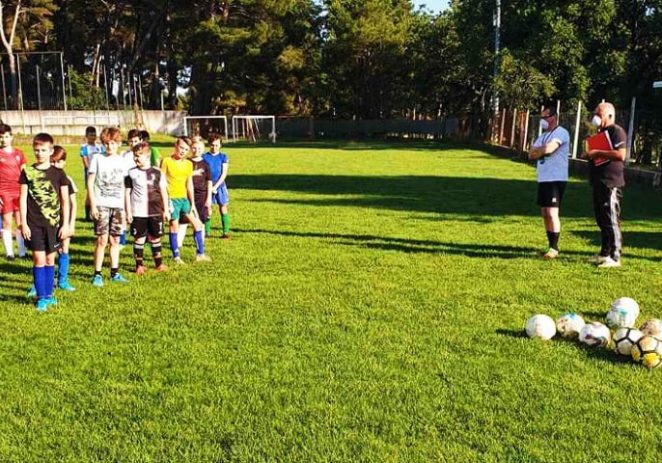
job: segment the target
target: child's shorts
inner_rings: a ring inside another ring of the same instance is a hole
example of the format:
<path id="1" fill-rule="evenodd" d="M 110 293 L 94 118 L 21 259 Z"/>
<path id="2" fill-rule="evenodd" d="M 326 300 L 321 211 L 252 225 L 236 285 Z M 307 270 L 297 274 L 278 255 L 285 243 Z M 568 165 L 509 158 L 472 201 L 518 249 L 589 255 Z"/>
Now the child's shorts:
<path id="1" fill-rule="evenodd" d="M 229 204 L 229 196 L 227 188 L 225 182 L 221 184 L 221 185 L 215 194 L 212 191 L 212 204 L 225 206 L 225 205 Z"/>
<path id="2" fill-rule="evenodd" d="M 124 230 L 124 213 L 123 209 L 115 208 L 110 208 L 101 206 L 97 208 L 99 213 L 99 218 L 94 221 L 95 229 L 95 233 L 97 236 L 107 234 L 111 236 L 120 236 Z"/>
<path id="3" fill-rule="evenodd" d="M 19 195 L 8 193 L 0 194 L 0 198 L 2 202 L 1 214 L 13 213 L 19 211 Z"/>
<path id="4" fill-rule="evenodd" d="M 188 199 L 184 198 L 180 198 L 176 199 L 171 199 L 171 220 L 175 221 L 179 221 L 182 216 L 188 215 L 191 211 L 191 205 Z"/>
<path id="5" fill-rule="evenodd" d="M 141 238 L 147 236 L 154 238 L 160 238 L 163 233 L 163 221 L 161 216 L 153 216 L 149 217 L 134 217 L 131 226 L 131 233 L 134 238 Z"/>
<path id="6" fill-rule="evenodd" d="M 32 251 L 43 251 L 49 254 L 56 252 L 60 248 L 61 244 L 58 237 L 58 228 L 53 226 L 32 226 L 28 223 L 31 233 L 31 237 L 29 241 L 26 241 L 26 246 Z"/>

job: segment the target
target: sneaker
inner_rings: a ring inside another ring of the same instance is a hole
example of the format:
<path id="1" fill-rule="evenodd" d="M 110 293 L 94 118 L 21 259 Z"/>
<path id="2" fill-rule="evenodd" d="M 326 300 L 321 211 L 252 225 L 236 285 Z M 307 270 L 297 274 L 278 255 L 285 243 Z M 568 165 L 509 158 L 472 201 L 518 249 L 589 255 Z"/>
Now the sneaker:
<path id="1" fill-rule="evenodd" d="M 50 298 L 42 298 L 37 301 L 35 306 L 37 311 L 42 313 L 47 311 L 50 304 L 49 303 Z"/>
<path id="2" fill-rule="evenodd" d="M 230 240 L 230 235 L 228 234 L 223 234 L 221 237 L 222 240 Z"/>
<path id="3" fill-rule="evenodd" d="M 65 291 L 71 292 L 75 291 L 75 287 L 74 287 L 67 281 L 62 281 L 64 282 L 58 283 L 58 288 Z"/>
<path id="4" fill-rule="evenodd" d="M 27 291 L 27 294 L 26 294 L 28 298 L 35 298 L 37 295 L 36 289 L 34 285 Z"/>
<path id="5" fill-rule="evenodd" d="M 103 287 L 104 285 L 103 277 L 100 275 L 95 275 L 92 280 L 92 282 L 93 286 L 98 287 Z"/>
<path id="6" fill-rule="evenodd" d="M 145 267 L 141 265 L 140 265 L 136 267 L 135 271 L 136 275 L 144 275 L 145 273 Z"/>
<path id="7" fill-rule="evenodd" d="M 165 264 L 161 264 L 154 269 L 158 272 L 164 272 L 168 270 L 167 266 L 163 265 Z"/>
<path id="8" fill-rule="evenodd" d="M 210 262 L 211 260 L 211 258 L 205 254 L 200 254 L 196 255 L 196 261 L 199 262 Z"/>
<path id="9" fill-rule="evenodd" d="M 47 297 L 46 302 L 48 307 L 52 306 L 56 306 L 58 302 L 56 298 L 52 296 L 48 298 Z"/>
<path id="10" fill-rule="evenodd" d="M 604 263 L 608 256 L 604 256 L 599 254 L 594 256 L 593 256 L 588 260 L 590 264 L 591 263 L 598 265 Z"/>
<path id="11" fill-rule="evenodd" d="M 185 265 L 185 262 L 180 258 L 182 257 L 176 256 L 178 257 L 174 257 L 173 260 L 176 264 L 181 265 Z"/>
<path id="12" fill-rule="evenodd" d="M 546 260 L 551 260 L 557 258 L 559 254 L 559 251 L 553 248 L 548 248 L 542 257 Z"/>
<path id="13" fill-rule="evenodd" d="M 117 273 L 111 277 L 111 282 L 120 283 L 126 283 L 129 281 L 119 273 Z"/>
<path id="14" fill-rule="evenodd" d="M 616 260 L 608 256 L 605 259 L 602 263 L 598 265 L 598 268 L 612 268 L 621 267 L 621 263 L 620 260 Z"/>

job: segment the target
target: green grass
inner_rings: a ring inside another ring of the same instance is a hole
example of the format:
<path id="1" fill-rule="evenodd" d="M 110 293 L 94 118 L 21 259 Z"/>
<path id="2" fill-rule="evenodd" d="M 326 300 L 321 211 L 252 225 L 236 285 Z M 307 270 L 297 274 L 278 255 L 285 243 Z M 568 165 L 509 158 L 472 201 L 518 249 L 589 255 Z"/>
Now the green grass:
<path id="1" fill-rule="evenodd" d="M 597 251 L 598 234 L 592 218 L 590 191 L 583 179 L 573 179 L 567 190 L 563 212 L 562 257 L 551 263 L 534 257 L 546 242 L 535 201 L 534 169 L 478 151 L 428 144 L 296 143 L 262 147 L 228 146 L 234 234 L 228 243 L 213 237 L 207 243 L 213 263 L 174 269 L 165 275 L 128 276 L 131 284 L 94 289 L 90 284 L 93 238 L 90 224 L 82 223 L 72 245 L 72 282 L 79 291 L 60 295 L 61 306 L 40 316 L 22 297 L 30 283 L 29 262 L 0 263 L 0 461 L 282 461 L 286 462 L 573 461 L 650 461 L 658 457 L 662 430 L 662 376 L 605 352 L 562 341 L 538 342 L 522 337 L 523 325 L 531 314 L 576 311 L 593 320 L 602 319 L 612 299 L 628 295 L 639 301 L 643 318 L 662 315 L 661 226 L 662 207 L 658 193 L 628 187 L 624 201 L 625 267 L 601 272 L 584 261 Z M 72 172 L 81 184 L 81 171 L 74 147 L 70 147 Z M 122 266 L 128 273 L 133 260 L 127 247 L 122 254 Z M 190 235 L 183 255 L 189 262 L 194 254 Z"/>

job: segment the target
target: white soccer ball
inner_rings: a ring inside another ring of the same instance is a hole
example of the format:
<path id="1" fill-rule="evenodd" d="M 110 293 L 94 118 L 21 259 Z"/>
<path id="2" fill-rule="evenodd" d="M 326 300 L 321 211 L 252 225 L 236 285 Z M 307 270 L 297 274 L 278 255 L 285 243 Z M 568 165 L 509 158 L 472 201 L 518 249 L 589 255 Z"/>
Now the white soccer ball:
<path id="1" fill-rule="evenodd" d="M 639 330 L 632 328 L 619 328 L 614 334 L 612 338 L 612 347 L 618 354 L 630 356 L 631 355 L 631 351 L 634 344 L 645 335 Z"/>
<path id="2" fill-rule="evenodd" d="M 577 338 L 582 328 L 584 327 L 585 323 L 584 319 L 579 315 L 575 313 L 566 313 L 556 320 L 556 328 L 559 333 L 562 337 L 569 338 Z"/>
<path id="3" fill-rule="evenodd" d="M 642 324 L 639 329 L 644 335 L 648 335 L 660 338 L 662 337 L 662 320 L 658 319 L 649 319 Z"/>
<path id="4" fill-rule="evenodd" d="M 553 319 L 546 315 L 538 314 L 530 317 L 526 324 L 526 332 L 529 337 L 534 338 L 538 338 L 544 340 L 550 340 L 556 333 L 556 325 Z"/>
<path id="5" fill-rule="evenodd" d="M 599 322 L 590 322 L 585 325 L 580 332 L 579 337 L 579 341 L 590 346 L 607 346 L 609 343 L 611 338 L 611 334 L 608 327 Z"/>
<path id="6" fill-rule="evenodd" d="M 638 303 L 632 299 L 627 297 L 622 297 L 613 302 L 607 314 L 606 319 L 607 325 L 614 328 L 625 327 L 632 328 L 635 324 L 640 312 Z"/>

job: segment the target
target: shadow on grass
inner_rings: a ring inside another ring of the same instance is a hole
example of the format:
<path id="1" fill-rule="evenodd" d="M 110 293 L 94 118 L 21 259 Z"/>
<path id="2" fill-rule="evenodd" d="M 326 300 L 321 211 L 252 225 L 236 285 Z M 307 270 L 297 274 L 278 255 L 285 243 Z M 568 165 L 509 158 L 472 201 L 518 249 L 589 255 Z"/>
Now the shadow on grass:
<path id="1" fill-rule="evenodd" d="M 375 176 L 276 174 L 245 175 L 235 175 L 228 179 L 228 188 L 235 189 L 270 191 L 298 192 L 309 194 L 354 196 L 350 197 L 275 199 L 260 199 L 255 201 L 334 207 L 358 207 L 407 211 L 501 217 L 512 215 L 519 216 L 539 216 L 540 212 L 536 203 L 537 185 L 535 179 L 525 180 L 478 177 L 451 177 L 416 175 L 396 176 Z M 567 187 L 561 217 L 593 218 L 590 200 L 590 190 L 585 183 L 571 182 Z M 638 190 L 628 196 L 624 205 L 630 219 L 645 220 L 660 217 L 662 210 L 655 212 L 653 208 L 662 209 L 644 192 Z"/>
<path id="2" fill-rule="evenodd" d="M 519 339 L 528 337 L 525 332 L 524 330 L 520 329 L 521 330 L 507 329 L 498 329 L 494 332 L 498 335 L 502 336 L 506 336 Z"/>
<path id="3" fill-rule="evenodd" d="M 661 250 L 662 248 L 662 232 L 650 231 L 652 232 L 635 231 L 629 232 L 626 227 L 623 231 L 623 242 L 625 248 L 629 247 L 642 249 Z M 596 231 L 572 231 L 573 234 L 588 241 L 596 247 L 600 247 L 600 233 L 596 226 Z"/>

